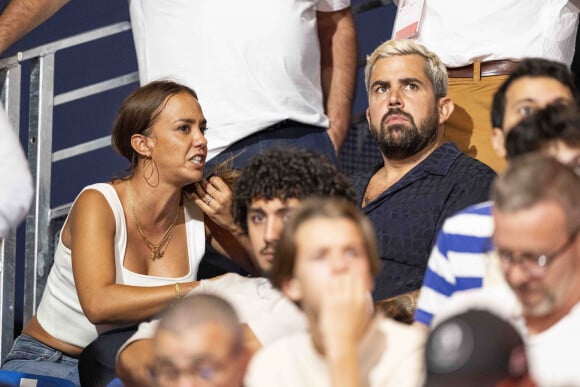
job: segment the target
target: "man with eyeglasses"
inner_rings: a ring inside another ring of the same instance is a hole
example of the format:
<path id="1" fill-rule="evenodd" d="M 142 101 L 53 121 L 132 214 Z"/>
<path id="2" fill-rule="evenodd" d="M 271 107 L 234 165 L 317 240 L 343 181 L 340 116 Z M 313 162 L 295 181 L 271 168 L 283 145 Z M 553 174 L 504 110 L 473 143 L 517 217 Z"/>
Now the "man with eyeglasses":
<path id="1" fill-rule="evenodd" d="M 535 154 L 517 160 L 495 184 L 493 189 L 494 207 L 493 214 L 495 229 L 493 239 L 505 279 L 519 300 L 529 333 L 535 334 L 545 331 L 565 316 L 578 304 L 577 314 L 580 320 L 580 248 L 578 235 L 580 230 L 580 178 L 570 169 L 552 159 Z"/>
<path id="2" fill-rule="evenodd" d="M 534 153 L 516 158 L 494 184 L 492 195 L 494 201 L 493 216 L 494 229 L 493 241 L 497 255 L 489 259 L 487 270 L 491 277 L 495 270 L 506 279 L 488 287 L 458 294 L 451 300 L 452 315 L 460 310 L 472 307 L 489 310 L 513 322 L 522 329 L 526 342 L 531 375 L 539 386 L 580 386 L 580 369 L 577 364 L 580 347 L 580 178 L 570 167 L 540 153 Z M 445 313 L 440 313 L 436 318 L 435 324 L 443 318 Z M 490 335 L 490 340 L 501 339 Z"/>
<path id="3" fill-rule="evenodd" d="M 493 194 L 495 205 L 493 213 L 495 226 L 494 241 L 506 281 L 518 300 L 513 315 L 520 313 L 523 318 L 528 336 L 528 349 L 532 374 L 539 386 L 580 386 L 580 369 L 577 363 L 580 349 L 580 177 L 569 168 L 550 158 L 532 155 L 517 160 L 495 184 Z"/>
<path id="4" fill-rule="evenodd" d="M 568 105 L 571 109 L 578 108 L 573 104 L 577 94 L 571 74 L 564 64 L 540 58 L 528 58 L 521 61 L 515 70 L 506 80 L 494 95 L 492 115 L 493 129 L 493 146 L 499 157 L 511 159 L 516 154 L 527 153 L 538 149 L 564 162 L 569 162 L 570 142 L 564 138 L 578 136 L 570 133 L 580 131 L 580 127 L 574 125 L 574 118 L 570 119 L 550 113 L 532 117 L 533 113 L 546 108 L 549 104 Z M 493 202 L 489 201 L 471 206 L 449 218 L 445 221 L 429 258 L 415 314 L 416 326 L 429 327 L 434 317 L 446 308 L 451 297 L 456 293 L 484 286 L 486 270 L 487 255 L 492 250 L 491 239 L 493 232 L 493 223 L 491 215 Z M 531 135 L 532 131 L 539 132 L 539 126 L 565 125 L 566 130 L 555 130 L 547 137 L 543 133 L 533 144 L 529 142 L 519 145 L 515 148 L 506 143 L 507 139 L 515 140 L 519 137 Z M 518 125 L 525 117 L 530 117 L 526 125 Z M 576 153 L 579 147 L 576 143 Z"/>
<path id="5" fill-rule="evenodd" d="M 167 311 L 161 320 L 153 340 L 153 361 L 150 371 L 156 386 L 192 386 L 241 387 L 244 374 L 250 356 L 243 343 L 243 331 L 236 313 L 230 304 L 217 296 L 206 294 L 198 294 L 184 299 Z"/>

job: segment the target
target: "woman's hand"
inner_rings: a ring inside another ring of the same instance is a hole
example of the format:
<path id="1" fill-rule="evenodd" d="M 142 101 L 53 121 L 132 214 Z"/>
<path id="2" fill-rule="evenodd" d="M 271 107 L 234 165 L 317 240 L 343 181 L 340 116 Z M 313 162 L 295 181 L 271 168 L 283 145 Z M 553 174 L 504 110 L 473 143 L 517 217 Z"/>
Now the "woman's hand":
<path id="1" fill-rule="evenodd" d="M 204 179 L 195 185 L 195 191 L 191 192 L 191 196 L 194 201 L 214 223 L 225 229 L 235 235 L 241 232 L 240 228 L 235 224 L 230 210 L 232 202 L 233 193 L 226 183 L 219 176 L 211 176 L 209 180 Z"/>
<path id="2" fill-rule="evenodd" d="M 239 226 L 235 223 L 230 209 L 231 207 L 233 194 L 228 185 L 219 176 L 213 176 L 208 180 L 204 179 L 195 185 L 195 190 L 191 193 L 191 197 L 195 202 L 204 212 L 206 216 L 205 222 L 208 239 L 213 247 L 221 254 L 227 256 L 248 272 L 255 275 L 259 275 L 260 271 L 258 270 L 250 257 L 251 251 L 251 245 L 248 238 Z"/>

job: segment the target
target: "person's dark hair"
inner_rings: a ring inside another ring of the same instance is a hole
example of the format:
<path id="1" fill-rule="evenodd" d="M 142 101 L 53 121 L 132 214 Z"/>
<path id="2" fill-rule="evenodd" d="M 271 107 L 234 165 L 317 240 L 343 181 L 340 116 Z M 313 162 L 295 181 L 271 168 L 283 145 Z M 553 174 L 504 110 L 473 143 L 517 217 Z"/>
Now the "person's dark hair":
<path id="1" fill-rule="evenodd" d="M 566 66 L 562 63 L 541 58 L 525 58 L 520 62 L 516 68 L 494 94 L 492 105 L 491 118 L 493 127 L 503 129 L 503 120 L 505 111 L 506 97 L 506 93 L 511 84 L 517 80 L 524 77 L 545 77 L 554 79 L 558 81 L 563 85 L 569 88 L 574 98 L 576 98 L 577 94 L 572 74 Z"/>
<path id="2" fill-rule="evenodd" d="M 510 130 L 506 137 L 506 144 L 505 142 L 508 160 L 520 155 L 534 151 L 541 150 L 557 141 L 559 141 L 571 147 L 580 147 L 580 112 L 576 106 L 572 107 L 560 104 L 551 104 L 544 109 L 537 111 L 533 115 L 526 117 Z"/>
<path id="3" fill-rule="evenodd" d="M 277 199 L 284 201 L 293 198 L 301 200 L 312 197 L 339 197 L 356 204 L 356 194 L 350 182 L 325 156 L 311 151 L 300 149 L 272 149 L 252 158 L 243 169 L 234 186 L 234 196 L 231 209 L 234 220 L 246 234 L 248 232 L 247 221 L 247 209 L 251 202 L 258 199 L 270 200 Z"/>
<path id="4" fill-rule="evenodd" d="M 276 245 L 272 267 L 268 277 L 274 287 L 281 289 L 284 283 L 293 278 L 298 247 L 295 235 L 301 226 L 308 221 L 314 219 L 345 219 L 354 222 L 362 235 L 369 264 L 370 273 L 373 277 L 378 273 L 380 264 L 374 228 L 369 220 L 354 203 L 347 201 L 342 198 L 312 198 L 304 201 L 285 225 L 279 240 Z"/>
<path id="5" fill-rule="evenodd" d="M 151 127 L 167 103 L 168 98 L 179 93 L 186 93 L 192 96 L 197 100 L 197 94 L 190 88 L 184 85 L 171 81 L 163 80 L 149 83 L 135 90 L 124 99 L 115 119 L 112 131 L 111 141 L 113 149 L 120 155 L 126 158 L 130 163 L 129 173 L 132 173 L 137 164 L 137 154 L 131 146 L 131 137 L 135 134 L 141 134 L 145 135 L 149 134 Z"/>

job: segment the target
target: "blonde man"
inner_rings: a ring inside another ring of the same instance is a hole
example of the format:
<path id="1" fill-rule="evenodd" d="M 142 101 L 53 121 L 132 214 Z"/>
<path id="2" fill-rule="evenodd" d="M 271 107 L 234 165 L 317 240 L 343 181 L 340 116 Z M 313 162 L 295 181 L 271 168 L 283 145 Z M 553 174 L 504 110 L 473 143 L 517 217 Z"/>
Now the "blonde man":
<path id="1" fill-rule="evenodd" d="M 410 40 L 391 40 L 382 44 L 368 57 L 365 76 L 369 105 L 366 115 L 369 127 L 381 150 L 383 161 L 368 172 L 355 176 L 353 182 L 363 211 L 370 219 L 377 231 L 378 244 L 382 267 L 378 275 L 373 297 L 377 301 L 418 289 L 421 284 L 427 260 L 436 236 L 445 218 L 467 206 L 487 199 L 490 184 L 495 174 L 489 167 L 460 152 L 454 144 L 444 142 L 444 124 L 455 108 L 447 93 L 447 72 L 437 55 Z"/>

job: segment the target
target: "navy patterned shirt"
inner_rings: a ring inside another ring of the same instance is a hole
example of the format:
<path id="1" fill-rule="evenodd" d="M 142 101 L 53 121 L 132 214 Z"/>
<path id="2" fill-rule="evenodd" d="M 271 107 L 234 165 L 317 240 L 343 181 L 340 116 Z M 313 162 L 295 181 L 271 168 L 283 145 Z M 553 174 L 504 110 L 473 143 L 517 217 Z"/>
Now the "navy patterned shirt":
<path id="1" fill-rule="evenodd" d="M 428 258 L 438 232 L 446 218 L 470 205 L 488 200 L 491 185 L 496 173 L 486 165 L 460 152 L 454 143 L 445 143 L 436 150 L 393 185 L 362 209 L 374 225 L 381 259 L 381 268 L 375 282 L 373 297 L 375 301 L 381 300 L 417 289 L 421 286 Z M 385 165 L 381 163 L 369 172 L 355 175 L 351 178 L 357 192 L 360 207 L 367 186 L 372 176 Z"/>

